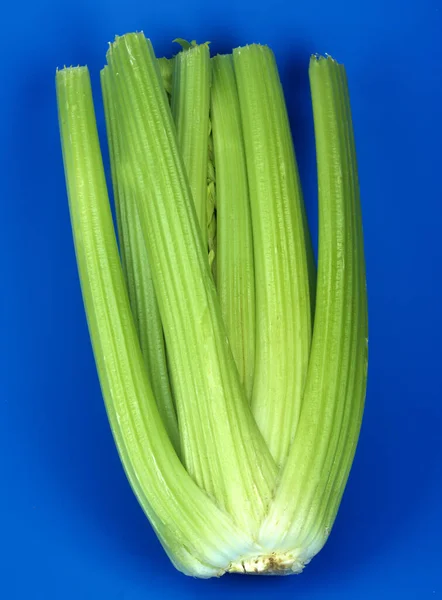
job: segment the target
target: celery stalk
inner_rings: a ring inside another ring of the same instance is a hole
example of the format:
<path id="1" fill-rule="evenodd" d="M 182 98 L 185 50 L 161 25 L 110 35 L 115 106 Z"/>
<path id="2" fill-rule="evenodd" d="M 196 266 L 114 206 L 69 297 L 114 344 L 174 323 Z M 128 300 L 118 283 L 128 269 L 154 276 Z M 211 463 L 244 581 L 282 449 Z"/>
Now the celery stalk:
<path id="1" fill-rule="evenodd" d="M 334 70 L 336 94 L 339 98 L 338 117 L 343 127 L 343 134 L 345 138 L 348 164 L 349 183 L 354 199 L 352 215 L 355 244 L 355 269 L 356 275 L 353 282 L 353 294 L 352 303 L 354 332 L 350 354 L 350 376 L 347 383 L 346 393 L 348 398 L 341 426 L 341 431 L 335 453 L 336 469 L 330 469 L 326 488 L 317 512 L 323 516 L 322 523 L 316 518 L 316 537 L 310 529 L 309 543 L 315 549 L 324 543 L 323 535 L 324 527 L 328 535 L 335 520 L 352 464 L 359 436 L 363 413 L 366 388 L 368 363 L 368 311 L 362 221 L 355 145 L 347 78 L 344 67 L 328 57 L 329 64 L 324 65 L 325 58 L 321 58 L 319 67 Z M 315 57 L 310 66 L 310 76 L 314 101 L 319 111 L 318 100 L 323 91 L 319 89 L 316 71 L 318 61 Z"/>
<path id="2" fill-rule="evenodd" d="M 344 67 L 330 58 L 313 57 L 310 64 L 310 74 L 317 153 L 319 197 L 319 238 L 317 295 L 312 348 L 302 410 L 296 436 L 269 514 L 263 525 L 259 539 L 261 543 L 272 544 L 279 549 L 297 548 L 302 562 L 308 562 L 324 545 L 335 518 L 353 458 L 360 428 L 365 395 L 367 367 L 367 302 L 362 231 L 356 161 L 347 84 Z"/>
<path id="3" fill-rule="evenodd" d="M 174 58 L 171 105 L 176 127 L 178 146 L 182 156 L 188 177 L 198 219 L 204 240 L 207 245 L 207 175 L 210 91 L 210 54 L 208 44 L 192 45 L 177 54 Z"/>
<path id="4" fill-rule="evenodd" d="M 169 59 L 165 57 L 158 58 L 158 62 L 163 83 L 165 89 L 169 98 L 172 92 L 172 86 L 173 70 L 174 58 Z"/>
<path id="5" fill-rule="evenodd" d="M 98 371 L 109 420 L 118 450 L 128 478 L 141 505 L 148 516 L 158 536 L 177 568 L 188 574 L 204 577 L 222 574 L 239 552 L 247 552 L 255 547 L 249 537 L 238 529 L 228 515 L 217 507 L 196 484 L 186 471 L 175 453 L 160 417 L 146 373 L 131 313 L 114 232 L 97 132 L 88 70 L 84 67 L 62 69 L 55 74 L 62 148 L 77 261 L 86 313 Z"/>
<path id="6" fill-rule="evenodd" d="M 125 133 L 124 137 L 128 160 L 128 177 L 136 200 L 140 222 L 146 242 L 168 351 L 170 371 L 178 412 L 183 458 L 187 469 L 198 485 L 207 491 L 247 532 L 256 532 L 268 505 L 276 475 L 276 467 L 254 421 L 245 397 L 227 338 L 219 303 L 207 259 L 207 251 L 196 216 L 182 158 L 179 152 L 171 113 L 165 97 L 157 63 L 150 42 L 141 34 L 130 34 L 115 40 L 107 54 Z"/>
<path id="7" fill-rule="evenodd" d="M 101 71 L 101 81 L 105 112 L 110 159 L 120 243 L 120 252 L 133 316 L 148 375 L 158 407 L 167 431 L 176 451 L 180 452 L 178 425 L 168 376 L 163 331 L 151 274 L 151 269 L 134 199 L 126 175 L 127 158 L 124 154 L 122 147 L 118 113 L 112 88 L 112 83 L 108 67 Z"/>
<path id="8" fill-rule="evenodd" d="M 283 93 L 273 53 L 267 46 L 253 45 L 234 49 L 233 56 L 240 103 L 245 143 L 253 232 L 256 290 L 256 353 L 252 400 L 252 408 L 256 421 L 277 464 L 283 467 L 296 433 L 308 367 L 312 329 L 308 255 L 310 240 L 306 234 L 303 200 Z"/>
<path id="9" fill-rule="evenodd" d="M 234 357 L 248 400 L 252 394 L 255 353 L 255 279 L 253 257 L 253 244 L 246 162 L 239 102 L 232 57 L 231 55 L 215 56 L 212 61 L 211 113 L 216 167 L 217 215 L 217 261 L 216 282 L 223 318 Z"/>

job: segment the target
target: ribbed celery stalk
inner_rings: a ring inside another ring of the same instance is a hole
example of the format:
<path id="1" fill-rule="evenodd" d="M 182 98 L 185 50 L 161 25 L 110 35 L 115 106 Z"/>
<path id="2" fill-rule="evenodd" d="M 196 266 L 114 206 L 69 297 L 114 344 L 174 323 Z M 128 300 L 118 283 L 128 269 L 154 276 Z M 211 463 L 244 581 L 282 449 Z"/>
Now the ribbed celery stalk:
<path id="1" fill-rule="evenodd" d="M 171 106 L 176 128 L 179 149 L 182 156 L 187 173 L 198 219 L 204 240 L 207 246 L 207 177 L 210 93 L 210 53 L 208 44 L 197 45 L 195 44 L 181 50 L 174 58 L 174 67 L 173 72 Z"/>
<path id="2" fill-rule="evenodd" d="M 303 404 L 296 436 L 277 491 L 259 538 L 261 542 L 279 549 L 296 549 L 302 562 L 307 563 L 324 545 L 334 521 L 353 458 L 359 433 L 365 396 L 367 365 L 367 302 L 361 218 L 356 159 L 347 84 L 344 68 L 331 58 L 313 57 L 310 64 L 310 74 L 317 152 L 319 197 L 319 241 L 317 297 L 312 348 Z"/>
<path id="3" fill-rule="evenodd" d="M 229 345 L 214 284 L 207 259 L 207 249 L 197 221 L 185 168 L 178 147 L 171 113 L 164 94 L 158 66 L 150 42 L 141 34 L 130 34 L 115 40 L 107 54 L 125 133 L 124 141 L 128 158 L 128 175 L 136 200 L 140 222 L 146 242 L 167 345 L 170 371 L 178 411 L 183 458 L 187 469 L 196 482 L 218 501 L 247 532 L 256 532 L 266 511 L 276 477 L 276 467 L 250 412 Z M 207 132 L 203 151 L 207 152 Z"/>
<path id="4" fill-rule="evenodd" d="M 173 58 L 169 59 L 165 57 L 160 57 L 162 58 L 158 58 L 158 62 L 163 83 L 165 90 L 169 98 L 171 96 L 172 90 L 173 66 Z"/>
<path id="5" fill-rule="evenodd" d="M 232 57 L 230 54 L 212 58 L 211 114 L 216 168 L 217 214 L 217 260 L 216 283 L 223 316 L 232 350 L 248 400 L 252 395 L 255 353 L 255 279 L 253 259 L 253 244 L 246 162 L 239 102 Z"/>
<path id="6" fill-rule="evenodd" d="M 280 467 L 284 464 L 296 433 L 308 366 L 312 328 L 308 260 L 310 240 L 305 229 L 303 200 L 283 93 L 273 53 L 267 46 L 251 45 L 235 49 L 233 53 L 243 126 L 247 165 L 253 232 L 256 289 L 256 353 L 252 400 L 252 410 L 258 425 L 276 462 Z"/>
<path id="7" fill-rule="evenodd" d="M 121 141 L 121 133 L 109 69 L 105 67 L 101 73 L 101 80 L 104 103 L 111 169 L 120 242 L 120 250 L 125 278 L 128 290 L 130 303 L 148 375 L 159 410 L 175 450 L 179 453 L 179 435 L 176 414 L 169 382 L 163 332 L 146 246 L 140 225 L 135 202 L 126 176 L 127 158 L 124 154 Z"/>
<path id="8" fill-rule="evenodd" d="M 127 475 L 140 503 L 174 564 L 185 573 L 201 577 L 222 574 L 238 553 L 250 551 L 254 546 L 251 540 L 235 526 L 232 519 L 216 506 L 188 475 L 173 449 L 158 411 L 146 373 L 131 313 L 114 232 L 96 126 L 88 70 L 84 67 L 63 69 L 56 74 L 56 85 L 62 146 L 76 254 L 86 312 L 100 381 L 113 434 Z"/>

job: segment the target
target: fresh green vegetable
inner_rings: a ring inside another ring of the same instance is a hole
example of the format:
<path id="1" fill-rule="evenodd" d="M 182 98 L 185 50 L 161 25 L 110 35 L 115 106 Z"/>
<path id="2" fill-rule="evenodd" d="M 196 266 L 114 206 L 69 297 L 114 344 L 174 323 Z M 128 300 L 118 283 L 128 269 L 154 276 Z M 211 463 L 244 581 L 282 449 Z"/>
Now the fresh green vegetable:
<path id="1" fill-rule="evenodd" d="M 310 71 L 317 152 L 319 195 L 319 239 L 317 276 L 281 84 L 272 52 L 259 44 L 235 49 L 232 55 L 209 59 L 208 46 L 180 41 L 183 48 L 173 60 L 172 111 L 167 92 L 171 63 L 155 57 L 151 43 L 138 33 L 116 38 L 108 52 L 102 82 L 120 248 L 118 253 L 98 139 L 88 71 L 84 66 L 57 71 L 56 82 L 61 138 L 73 233 L 84 302 L 101 386 L 115 442 L 131 486 L 171 560 L 184 573 L 199 577 L 219 576 L 226 572 L 255 573 L 298 573 L 324 545 L 333 524 L 355 452 L 362 417 L 367 373 L 367 303 L 357 166 L 345 69 L 330 58 L 312 57 Z"/>

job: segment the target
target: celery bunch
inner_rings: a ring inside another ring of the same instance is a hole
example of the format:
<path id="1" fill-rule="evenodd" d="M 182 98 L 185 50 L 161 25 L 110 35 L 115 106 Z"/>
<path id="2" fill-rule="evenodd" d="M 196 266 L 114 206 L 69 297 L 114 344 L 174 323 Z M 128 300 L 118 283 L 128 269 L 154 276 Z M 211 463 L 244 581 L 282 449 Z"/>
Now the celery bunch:
<path id="1" fill-rule="evenodd" d="M 182 50 L 172 59 L 156 58 L 150 41 L 140 33 L 118 37 L 109 49 L 101 76 L 119 242 L 117 246 L 97 132 L 87 67 L 65 68 L 55 74 L 62 146 L 73 233 L 83 296 L 99 377 L 113 435 L 130 484 L 172 562 L 181 572 L 198 577 L 219 576 L 226 572 L 277 574 L 298 573 L 325 544 L 337 513 L 355 451 L 362 417 L 367 371 L 367 308 L 362 231 L 355 152 L 345 69 L 329 57 L 311 57 L 310 74 L 317 152 L 319 195 L 319 245 L 316 271 L 286 108 L 274 56 L 268 47 L 257 45 L 236 48 L 231 55 L 210 57 L 209 45 L 181 42 Z"/>

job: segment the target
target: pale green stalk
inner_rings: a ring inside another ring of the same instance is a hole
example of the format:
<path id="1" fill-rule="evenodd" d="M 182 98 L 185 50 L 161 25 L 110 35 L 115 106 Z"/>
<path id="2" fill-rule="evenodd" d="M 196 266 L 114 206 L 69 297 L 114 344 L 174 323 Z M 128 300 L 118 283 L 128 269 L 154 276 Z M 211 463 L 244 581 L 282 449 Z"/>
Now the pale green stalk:
<path id="1" fill-rule="evenodd" d="M 216 283 L 221 309 L 229 340 L 238 370 L 248 399 L 252 396 L 255 354 L 255 279 L 253 257 L 253 243 L 246 161 L 239 102 L 232 57 L 232 55 L 214 56 L 212 64 L 211 114 L 216 167 L 217 216 L 217 258 Z"/>
<path id="2" fill-rule="evenodd" d="M 100 381 L 111 427 L 125 471 L 138 499 L 166 550 L 177 568 L 188 574 L 205 577 L 221 574 L 239 553 L 250 551 L 254 546 L 250 539 L 236 527 L 231 518 L 218 508 L 196 484 L 183 467 L 172 446 L 158 411 L 146 373 L 132 317 L 115 238 L 95 120 L 89 76 L 86 67 L 64 69 L 57 72 L 56 83 L 61 137 L 75 248 L 86 313 Z"/>
<path id="3" fill-rule="evenodd" d="M 353 325 L 357 332 L 353 339 L 353 345 L 350 351 L 350 359 L 359 358 L 351 370 L 346 392 L 348 398 L 335 455 L 337 463 L 336 469 L 330 469 L 327 485 L 322 500 L 321 513 L 323 517 L 322 523 L 317 519 L 315 530 L 311 530 L 308 541 L 313 549 L 325 541 L 323 535 L 324 529 L 329 533 L 336 517 L 352 464 L 359 436 L 363 413 L 366 387 L 368 363 L 368 311 L 362 221 L 355 144 L 347 79 L 345 68 L 329 58 L 332 63 L 329 67 L 334 69 L 337 81 L 335 85 L 339 90 L 339 120 L 343 125 L 346 136 L 350 183 L 355 199 L 353 214 L 353 223 L 356 248 L 357 275 L 353 281 L 354 293 L 353 299 L 354 315 Z M 310 70 L 310 78 L 314 87 L 314 66 L 312 62 Z M 316 104 L 319 96 L 321 92 L 316 92 Z"/>
<path id="4" fill-rule="evenodd" d="M 173 68 L 173 64 L 174 58 L 169 59 L 165 57 L 160 57 L 162 58 L 158 58 L 158 62 L 163 83 L 165 89 L 168 96 L 170 98 L 172 91 Z"/>
<path id="5" fill-rule="evenodd" d="M 123 152 L 119 122 L 109 69 L 105 67 L 101 73 L 101 80 L 104 103 L 111 168 L 123 270 L 127 286 L 131 308 L 148 376 L 159 410 L 167 431 L 176 451 L 179 453 L 180 444 L 177 419 L 169 382 L 163 332 L 149 261 L 135 202 L 126 176 L 127 158 Z"/>
<path id="6" fill-rule="evenodd" d="M 257 423 L 277 464 L 283 467 L 297 430 L 309 359 L 312 328 L 308 254 L 310 243 L 305 227 L 305 218 L 301 188 L 283 93 L 273 53 L 267 46 L 251 45 L 233 50 L 233 55 L 243 126 L 252 218 L 256 291 L 256 348 L 252 403 L 252 409 Z"/>
<path id="7" fill-rule="evenodd" d="M 207 258 L 207 250 L 197 221 L 185 168 L 177 144 L 174 125 L 151 44 L 140 34 L 131 34 L 116 39 L 107 53 L 123 123 L 128 165 L 128 175 L 136 200 L 140 222 L 146 242 L 167 345 L 170 371 L 178 411 L 183 458 L 188 472 L 246 531 L 255 532 L 267 509 L 276 476 L 276 467 L 250 412 L 228 342 L 219 304 Z"/>
<path id="8" fill-rule="evenodd" d="M 279 549 L 296 549 L 303 562 L 308 562 L 323 546 L 333 524 L 353 458 L 360 428 L 366 387 L 367 361 L 367 303 L 362 230 L 356 160 L 347 85 L 344 68 L 330 58 L 315 57 L 311 59 L 310 72 L 317 152 L 319 197 L 319 232 L 318 279 L 314 330 L 311 355 L 302 410 L 296 436 L 269 514 L 265 521 L 259 538 L 261 542 Z"/>
<path id="9" fill-rule="evenodd" d="M 171 104 L 172 112 L 176 126 L 178 145 L 187 173 L 198 219 L 204 240 L 207 246 L 207 176 L 210 92 L 210 53 L 208 44 L 193 45 L 179 52 L 174 58 Z"/>

